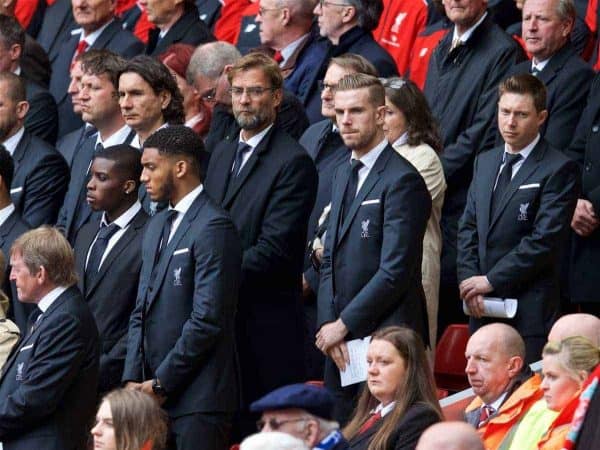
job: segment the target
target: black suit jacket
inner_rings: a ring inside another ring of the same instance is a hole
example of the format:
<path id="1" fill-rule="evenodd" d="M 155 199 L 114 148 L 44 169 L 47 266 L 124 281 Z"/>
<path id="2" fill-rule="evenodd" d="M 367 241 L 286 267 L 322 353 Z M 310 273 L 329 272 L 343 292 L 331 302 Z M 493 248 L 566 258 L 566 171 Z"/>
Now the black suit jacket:
<path id="1" fill-rule="evenodd" d="M 69 166 L 72 167 L 73 163 L 74 157 L 81 144 L 85 138 L 86 127 L 83 126 L 65 135 L 60 139 L 58 141 L 56 147 L 59 152 L 64 158 Z"/>
<path id="2" fill-rule="evenodd" d="M 30 79 L 25 79 L 26 86 L 27 100 L 29 104 L 29 110 L 25 118 L 25 127 L 27 131 L 52 145 L 56 143 L 58 128 L 58 112 L 56 102 L 48 90 Z"/>
<path id="3" fill-rule="evenodd" d="M 582 163 L 582 198 L 591 202 L 595 212 L 600 211 L 600 75 L 596 75 L 591 87 L 587 105 L 583 113 L 578 126 L 575 138 L 568 154 Z M 573 233 L 569 283 L 570 298 L 573 303 L 587 302 L 599 302 L 597 294 L 600 280 L 598 269 L 600 265 L 600 232 L 598 228 L 586 237 L 582 237 Z"/>
<path id="4" fill-rule="evenodd" d="M 153 28 L 149 33 L 148 43 L 146 47 L 145 53 L 152 56 L 157 56 L 166 51 L 172 45 L 176 43 L 181 43 L 195 46 L 215 40 L 208 27 L 199 17 L 198 11 L 195 6 L 184 13 L 173 25 L 162 39 L 159 39 L 160 28 Z"/>
<path id="5" fill-rule="evenodd" d="M 0 226 L 0 249 L 4 255 L 7 263 L 5 276 L 3 290 L 9 298 L 11 302 L 8 317 L 12 319 L 19 328 L 22 334 L 25 333 L 27 320 L 32 309 L 31 305 L 26 304 L 18 301 L 15 283 L 9 280 L 10 267 L 9 262 L 11 246 L 18 237 L 30 229 L 30 228 L 21 218 L 16 210 Z"/>
<path id="6" fill-rule="evenodd" d="M 201 193 L 194 201 L 157 262 L 153 261 L 159 247 L 163 225 L 166 219 L 166 211 L 160 212 L 149 221 L 142 245 L 142 265 L 137 302 L 129 324 L 127 355 L 123 379 L 139 381 L 158 376 L 168 395 L 164 407 L 172 418 L 192 413 L 233 412 L 238 408 L 238 385 L 234 336 L 234 323 L 240 277 L 241 251 L 239 237 L 229 216 L 211 201 L 205 193 Z"/>
<path id="7" fill-rule="evenodd" d="M 594 72 L 590 66 L 579 57 L 571 43 L 567 44 L 551 57 L 544 69 L 539 73 L 538 77 L 545 85 L 547 89 L 547 102 L 548 118 L 542 127 L 541 133 L 545 140 L 552 146 L 559 149 L 566 149 L 572 141 L 576 128 L 585 105 Z M 513 71 L 515 74 L 524 73 L 529 73 L 531 66 L 531 61 L 524 61 L 516 66 Z M 499 135 L 496 144 L 504 143 Z"/>
<path id="8" fill-rule="evenodd" d="M 83 226 L 75 242 L 76 269 L 79 276 L 78 288 L 84 293 L 84 297 L 94 316 L 99 331 L 101 347 L 100 361 L 99 392 L 106 392 L 117 387 L 121 382 L 127 347 L 127 334 L 130 315 L 135 306 L 137 290 L 142 261 L 141 246 L 144 228 L 149 216 L 142 209 L 135 216 L 127 229 L 107 255 L 97 275 L 89 287 L 85 285 L 85 268 L 88 252 L 99 230 L 99 223 L 91 222 Z"/>
<path id="9" fill-rule="evenodd" d="M 62 43 L 70 37 L 70 32 L 77 27 L 72 14 L 72 5 L 71 0 L 56 0 L 53 4 L 47 7 L 44 16 L 41 28 L 36 38 L 38 42 L 44 49 L 48 55 L 51 63 L 55 60 L 58 55 Z M 63 75 L 68 77 L 68 73 Z"/>
<path id="10" fill-rule="evenodd" d="M 11 199 L 24 220 L 32 227 L 37 227 L 43 224 L 55 224 L 57 217 L 57 213 L 63 201 L 69 181 L 69 170 L 64 158 L 52 147 L 45 142 L 25 131 L 13 154 L 15 169 L 14 176 L 11 187 Z"/>
<path id="11" fill-rule="evenodd" d="M 350 164 L 339 168 L 333 181 L 332 205 L 321 271 L 321 279 L 318 298 L 318 317 L 317 328 L 340 317 L 349 331 L 348 339 L 365 337 L 381 327 L 392 325 L 405 325 L 419 333 L 427 344 L 427 318 L 421 278 L 422 243 L 431 208 L 431 198 L 424 182 L 417 170 L 388 145 L 379 156 L 364 182 L 349 210 L 347 220 L 340 227 L 342 199 L 350 174 Z"/>
<path id="12" fill-rule="evenodd" d="M 28 35 L 26 35 L 25 45 L 22 54 L 20 62 L 21 72 L 22 76 L 38 84 L 46 89 L 48 88 L 51 74 L 51 65 L 47 54 L 43 47 L 36 41 Z"/>
<path id="13" fill-rule="evenodd" d="M 80 117 L 73 112 L 71 99 L 67 92 L 70 81 L 69 72 L 73 56 L 80 39 L 80 34 L 72 35 L 62 43 L 58 55 L 52 61 L 52 75 L 50 83 L 50 91 L 57 103 L 59 115 L 59 129 L 58 134 L 59 138 L 83 125 Z M 130 58 L 143 52 L 144 46 L 132 33 L 122 28 L 122 23 L 115 18 L 104 30 L 89 49 L 107 49 L 119 54 L 125 58 Z"/>
<path id="14" fill-rule="evenodd" d="M 440 419 L 436 411 L 432 409 L 427 405 L 422 403 L 416 403 L 409 407 L 396 427 L 390 441 L 389 449 L 398 450 L 414 450 L 421 435 L 428 427 L 440 421 Z M 371 440 L 374 435 L 381 427 L 387 416 L 385 417 L 363 433 L 356 436 L 349 441 L 349 449 L 354 450 L 367 450 Z"/>
<path id="15" fill-rule="evenodd" d="M 546 335 L 556 312 L 559 298 L 558 275 L 558 250 L 567 236 L 577 197 L 579 192 L 576 163 L 551 147 L 542 139 L 529 155 L 513 178 L 494 215 L 490 215 L 490 206 L 494 187 L 504 151 L 504 146 L 480 154 L 476 159 L 473 179 L 467 199 L 467 206 L 459 224 L 457 265 L 459 283 L 472 276 L 486 275 L 494 290 L 489 296 L 518 299 L 519 304 L 516 316 L 509 321 L 524 337 Z M 486 320 L 472 320 L 475 326 L 483 324 Z"/>
<path id="16" fill-rule="evenodd" d="M 0 438 L 5 450 L 25 450 L 38 449 L 75 450 L 85 448 L 90 423 L 95 411 L 99 348 L 97 328 L 92 315 L 77 288 L 73 286 L 59 296 L 42 315 L 33 331 L 21 340 L 7 361 L 0 378 Z"/>
<path id="17" fill-rule="evenodd" d="M 314 165 L 304 149 L 284 132 L 274 126 L 257 146 L 235 180 L 229 180 L 238 141 L 238 136 L 220 143 L 212 152 L 205 183 L 206 192 L 229 212 L 240 234 L 244 253 L 243 258 L 238 331 L 245 401 L 250 402 L 279 386 L 303 380 L 302 339 L 302 316 L 300 304 L 301 277 L 307 221 L 314 202 L 317 185 L 317 175 Z M 275 361 L 272 357 L 273 353 L 279 355 Z"/>

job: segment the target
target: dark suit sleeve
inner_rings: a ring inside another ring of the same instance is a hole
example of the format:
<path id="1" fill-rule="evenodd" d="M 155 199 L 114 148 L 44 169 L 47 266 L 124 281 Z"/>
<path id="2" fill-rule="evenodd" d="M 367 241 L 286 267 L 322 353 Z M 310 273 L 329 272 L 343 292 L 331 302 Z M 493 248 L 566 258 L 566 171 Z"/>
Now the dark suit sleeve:
<path id="1" fill-rule="evenodd" d="M 373 331 L 374 324 L 380 323 L 382 317 L 392 310 L 408 289 L 414 277 L 412 276 L 416 267 L 420 271 L 424 233 L 431 209 L 431 198 L 422 177 L 416 172 L 408 172 L 392 184 L 385 194 L 383 216 L 383 233 L 379 268 L 375 274 L 342 311 L 340 317 L 353 336 L 365 336 Z"/>
<path id="2" fill-rule="evenodd" d="M 440 421 L 439 417 L 435 411 L 423 405 L 415 405 L 406 412 L 396 431 L 397 435 L 397 439 L 394 446 L 394 450 L 414 450 L 421 435 L 428 427 Z"/>
<path id="3" fill-rule="evenodd" d="M 589 133 L 595 119 L 596 114 L 598 110 L 598 105 L 600 101 L 600 74 L 597 74 L 592 81 L 586 106 L 581 115 L 577 124 L 573 138 L 568 149 L 565 153 L 571 158 L 578 162 L 582 167 L 584 162 L 585 148 Z"/>
<path id="4" fill-rule="evenodd" d="M 124 58 L 128 59 L 133 58 L 133 57 L 144 53 L 144 48 L 145 48 L 144 44 L 140 41 L 136 39 L 135 40 L 135 41 L 125 49 L 123 50 L 122 55 Z"/>
<path id="5" fill-rule="evenodd" d="M 44 329 L 37 342 L 34 350 L 35 354 L 29 362 L 24 380 L 14 392 L 2 401 L 0 412 L 0 441 L 14 433 L 18 433 L 26 430 L 37 424 L 56 410 L 66 391 L 80 372 L 81 367 L 86 357 L 86 346 L 81 322 L 72 315 L 63 313 L 52 317 L 50 323 L 42 325 Z M 89 389 L 95 389 L 94 385 Z"/>
<path id="6" fill-rule="evenodd" d="M 455 142 L 447 146 L 441 156 L 444 173 L 449 184 L 453 176 L 468 164 L 469 160 L 480 151 L 493 147 L 495 138 L 495 132 L 493 124 L 495 120 L 498 96 L 497 91 L 499 83 L 506 77 L 509 71 L 517 62 L 520 55 L 518 48 L 514 46 L 504 52 L 498 59 L 495 65 L 488 73 L 485 81 L 485 85 L 474 106 L 475 110 L 472 114 L 473 120 L 468 128 L 464 129 L 457 138 Z"/>
<path id="7" fill-rule="evenodd" d="M 522 283 L 526 283 L 535 278 L 536 274 L 544 267 L 549 255 L 554 254 L 567 233 L 579 193 L 579 186 L 576 163 L 571 160 L 557 169 L 547 180 L 541 188 L 540 202 L 532 230 L 520 242 L 516 247 L 497 262 L 486 274 L 489 281 L 498 295 L 502 296 L 505 290 Z"/>
<path id="8" fill-rule="evenodd" d="M 57 217 L 57 213 L 63 203 L 64 197 L 68 187 L 69 179 L 69 168 L 63 157 L 58 152 L 54 152 L 42 158 L 36 168 L 32 172 L 27 181 L 27 188 L 25 200 L 23 207 L 22 217 L 30 226 L 35 227 L 45 224 L 55 224 Z"/>
<path id="9" fill-rule="evenodd" d="M 244 251 L 243 260 L 243 270 L 246 276 L 252 276 L 252 272 L 260 274 L 281 272 L 283 266 L 292 268 L 296 266 L 295 257 L 297 253 L 293 246 L 298 241 L 296 237 L 298 233 L 302 233 L 302 243 L 306 235 L 306 224 L 315 200 L 318 180 L 315 167 L 309 156 L 305 154 L 292 159 L 288 165 L 282 168 L 265 211 L 260 233 L 257 242 Z"/>
<path id="10" fill-rule="evenodd" d="M 141 327 L 142 323 L 142 314 L 144 302 L 144 297 L 149 282 L 147 274 L 151 271 L 144 267 L 144 264 L 148 264 L 151 258 L 143 258 L 143 263 L 140 275 L 140 279 L 135 307 L 130 316 L 127 337 L 127 350 L 122 378 L 123 382 L 133 381 L 138 382 L 144 381 L 142 375 L 142 368 L 143 364 L 141 351 L 142 339 Z M 142 254 L 149 251 L 143 244 L 142 249 Z M 146 236 L 152 233 L 146 229 Z"/>
<path id="11" fill-rule="evenodd" d="M 168 393 L 179 390 L 204 363 L 207 355 L 211 353 L 216 343 L 225 332 L 232 332 L 226 324 L 232 321 L 236 301 L 240 275 L 241 246 L 234 227 L 230 222 L 221 219 L 211 222 L 203 232 L 201 237 L 194 242 L 195 280 L 192 310 L 190 317 L 183 326 L 182 332 L 173 349 L 169 352 L 156 370 L 156 375 Z"/>
<path id="12" fill-rule="evenodd" d="M 457 274 L 459 283 L 473 276 L 481 275 L 478 250 L 479 238 L 477 228 L 476 205 L 476 197 L 478 190 L 476 172 L 477 174 L 478 159 L 476 159 L 474 165 L 474 175 L 468 193 L 466 207 L 459 223 L 457 242 Z"/>
<path id="13" fill-rule="evenodd" d="M 29 103 L 30 107 L 25 119 L 25 127 L 27 131 L 52 145 L 56 142 L 58 127 L 58 114 L 56 102 L 50 93 L 42 91 L 37 93 L 31 98 Z"/>

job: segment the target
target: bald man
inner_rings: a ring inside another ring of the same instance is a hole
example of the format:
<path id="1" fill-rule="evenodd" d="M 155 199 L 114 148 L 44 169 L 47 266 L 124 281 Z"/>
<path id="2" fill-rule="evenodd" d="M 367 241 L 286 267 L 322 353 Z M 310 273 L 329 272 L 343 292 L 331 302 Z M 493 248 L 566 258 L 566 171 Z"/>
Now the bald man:
<path id="1" fill-rule="evenodd" d="M 557 320 L 551 329 L 548 337 L 548 341 L 560 341 L 571 336 L 582 336 L 588 339 L 597 346 L 600 347 L 600 318 L 590 314 L 577 313 L 566 315 Z"/>
<path id="2" fill-rule="evenodd" d="M 543 396 L 539 388 L 541 381 L 540 376 L 532 373 L 528 366 L 524 364 L 525 356 L 525 343 L 517 331 L 508 325 L 501 323 L 494 323 L 482 327 L 471 336 L 468 342 L 465 354 L 467 361 L 465 370 L 470 384 L 477 397 L 465 409 L 465 420 L 477 429 L 487 448 L 496 448 L 513 425 L 517 423 L 530 407 Z"/>
<path id="3" fill-rule="evenodd" d="M 440 422 L 429 427 L 422 435 L 418 442 L 416 450 L 485 450 L 481 439 L 474 428 L 470 425 L 463 422 L 451 421 L 449 422 Z"/>

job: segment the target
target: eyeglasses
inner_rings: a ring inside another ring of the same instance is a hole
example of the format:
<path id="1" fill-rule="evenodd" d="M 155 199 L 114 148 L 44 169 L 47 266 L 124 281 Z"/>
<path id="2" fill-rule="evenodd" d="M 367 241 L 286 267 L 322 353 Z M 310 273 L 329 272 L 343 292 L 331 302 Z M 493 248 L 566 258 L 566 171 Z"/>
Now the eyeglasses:
<path id="1" fill-rule="evenodd" d="M 332 92 L 336 90 L 338 86 L 337 84 L 333 84 L 327 83 L 322 80 L 319 80 L 318 82 L 318 86 L 321 91 L 328 89 Z"/>
<path id="2" fill-rule="evenodd" d="M 260 7 L 258 11 L 258 15 L 263 16 L 266 12 L 271 11 L 277 11 L 283 9 L 281 8 L 268 8 Z"/>
<path id="3" fill-rule="evenodd" d="M 321 8 L 324 8 L 326 6 L 339 6 L 341 7 L 352 6 L 346 3 L 338 3 L 332 2 L 325 0 L 319 0 L 319 4 Z"/>
<path id="4" fill-rule="evenodd" d="M 398 77 L 393 77 L 395 78 L 379 78 L 380 82 L 384 85 L 383 86 L 387 88 L 398 89 L 402 88 L 406 83 L 407 82 L 403 79 Z"/>
<path id="5" fill-rule="evenodd" d="M 256 422 L 257 430 L 260 431 L 264 428 L 267 423 L 268 423 L 270 430 L 278 430 L 282 426 L 287 423 L 291 423 L 310 420 L 309 418 L 304 418 L 284 420 L 279 421 L 275 418 L 271 417 L 267 421 L 259 420 Z"/>
<path id="6" fill-rule="evenodd" d="M 252 99 L 257 99 L 261 97 L 265 92 L 270 91 L 276 90 L 272 87 L 267 87 L 269 88 L 254 86 L 256 87 L 249 87 L 245 88 L 239 87 L 232 87 L 228 90 L 233 97 L 238 97 L 242 96 L 244 92 Z"/>
<path id="7" fill-rule="evenodd" d="M 200 93 L 200 98 L 204 101 L 209 102 L 213 102 L 215 101 L 216 93 L 216 87 L 213 88 L 208 90 L 207 90 L 201 94 Z"/>

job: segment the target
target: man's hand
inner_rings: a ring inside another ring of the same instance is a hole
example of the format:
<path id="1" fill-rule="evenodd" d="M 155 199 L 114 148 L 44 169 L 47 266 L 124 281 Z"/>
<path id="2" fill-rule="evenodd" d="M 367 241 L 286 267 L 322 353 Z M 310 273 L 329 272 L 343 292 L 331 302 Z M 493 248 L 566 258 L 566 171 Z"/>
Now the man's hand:
<path id="1" fill-rule="evenodd" d="M 576 208 L 572 219 L 571 226 L 577 234 L 583 237 L 589 236 L 600 224 L 600 220 L 596 217 L 592 203 L 590 201 L 583 199 L 578 199 Z"/>
<path id="2" fill-rule="evenodd" d="M 336 321 L 328 323 L 322 326 L 316 335 L 316 345 L 323 353 L 328 354 L 331 347 L 340 343 L 343 342 L 344 337 L 349 333 L 345 325 L 339 317 Z"/>
<path id="3" fill-rule="evenodd" d="M 482 296 L 493 291 L 493 287 L 489 282 L 486 276 L 473 276 L 461 282 L 459 287 L 460 291 L 460 297 L 468 303 L 472 299 L 477 296 Z"/>
<path id="4" fill-rule="evenodd" d="M 166 397 L 156 395 L 152 389 L 153 381 L 152 379 L 143 382 L 140 386 L 140 390 L 145 393 L 152 397 L 158 404 L 159 406 L 163 404 L 166 400 Z"/>
<path id="5" fill-rule="evenodd" d="M 328 354 L 332 359 L 338 368 L 338 369 L 342 371 L 346 369 L 346 367 L 349 363 L 349 357 L 346 342 L 342 341 L 341 343 L 330 348 Z"/>
<path id="6" fill-rule="evenodd" d="M 303 273 L 302 278 L 302 294 L 304 298 L 309 297 L 313 292 L 313 291 L 310 286 L 306 279 L 306 278 Z"/>
<path id="7" fill-rule="evenodd" d="M 483 316 L 484 310 L 483 295 L 477 295 L 467 300 L 465 298 L 465 303 L 470 313 L 470 315 L 476 318 L 480 318 Z"/>
<path id="8" fill-rule="evenodd" d="M 140 390 L 141 390 L 142 383 L 132 382 L 127 382 L 125 386 L 126 389 L 139 391 Z"/>

